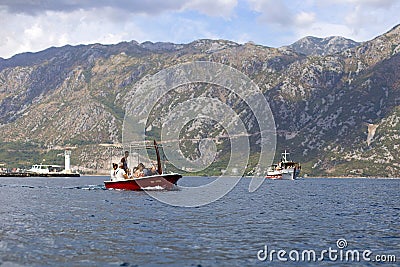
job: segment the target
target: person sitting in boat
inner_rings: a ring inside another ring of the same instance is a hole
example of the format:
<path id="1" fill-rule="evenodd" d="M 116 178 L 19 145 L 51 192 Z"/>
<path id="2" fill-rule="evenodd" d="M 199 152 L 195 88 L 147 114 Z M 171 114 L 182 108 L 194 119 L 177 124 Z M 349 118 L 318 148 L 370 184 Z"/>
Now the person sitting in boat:
<path id="1" fill-rule="evenodd" d="M 158 172 L 155 166 L 156 165 L 152 165 L 152 166 L 153 167 L 144 169 L 144 174 L 145 176 L 149 176 L 158 175 Z"/>
<path id="2" fill-rule="evenodd" d="M 145 176 L 144 173 L 145 165 L 144 167 L 143 163 L 139 163 L 136 170 L 134 174 L 134 177 L 139 178 L 139 177 L 143 177 Z"/>
<path id="3" fill-rule="evenodd" d="M 135 174 L 138 169 L 139 168 L 135 167 L 132 169 L 131 176 L 129 177 L 135 177 Z"/>
<path id="4" fill-rule="evenodd" d="M 143 171 L 144 176 L 150 176 L 151 174 L 150 169 L 148 168 L 144 168 Z"/>
<path id="5" fill-rule="evenodd" d="M 124 163 L 120 162 L 119 167 L 120 168 L 116 169 L 116 181 L 121 181 L 129 178 L 124 169 Z"/>
<path id="6" fill-rule="evenodd" d="M 116 179 L 116 171 L 118 168 L 118 164 L 114 163 L 112 163 L 113 167 L 110 173 L 110 179 L 111 181 L 115 181 Z"/>

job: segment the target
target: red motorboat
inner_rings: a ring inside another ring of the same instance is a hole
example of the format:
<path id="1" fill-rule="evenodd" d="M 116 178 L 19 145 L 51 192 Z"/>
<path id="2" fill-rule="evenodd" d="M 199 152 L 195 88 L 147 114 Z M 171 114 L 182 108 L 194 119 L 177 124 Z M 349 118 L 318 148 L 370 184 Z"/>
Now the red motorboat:
<path id="1" fill-rule="evenodd" d="M 120 181 L 104 181 L 106 189 L 134 190 L 170 190 L 175 188 L 178 180 L 183 177 L 179 174 L 174 173 L 172 174 L 166 174 L 150 176 L 124 180 Z"/>
<path id="2" fill-rule="evenodd" d="M 159 151 L 159 146 L 154 139 L 154 144 L 153 146 L 156 152 L 157 160 L 157 171 L 158 173 L 154 175 L 141 177 L 122 180 L 112 181 L 104 181 L 106 189 L 132 190 L 170 190 L 176 188 L 177 182 L 182 176 L 176 173 L 164 174 L 163 173 Z M 146 146 L 146 148 L 150 148 L 150 146 Z"/>

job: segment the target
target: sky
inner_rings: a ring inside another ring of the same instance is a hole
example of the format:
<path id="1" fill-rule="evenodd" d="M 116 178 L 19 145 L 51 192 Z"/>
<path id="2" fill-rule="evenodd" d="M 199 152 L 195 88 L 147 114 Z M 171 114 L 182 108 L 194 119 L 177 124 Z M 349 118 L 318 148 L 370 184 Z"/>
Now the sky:
<path id="1" fill-rule="evenodd" d="M 110 44 L 135 40 L 139 42 L 149 41 L 158 42 L 188 43 L 198 39 L 224 39 L 242 43 L 251 42 L 272 47 L 278 47 L 291 44 L 306 36 L 326 37 L 333 36 L 341 36 L 358 41 L 367 41 L 386 32 L 399 23 L 400 0 L 193 0 L 189 1 L 181 0 L 23 0 L 0 0 L 0 57 L 9 58 L 18 53 L 40 51 L 53 46 L 59 46 L 97 43 Z"/>

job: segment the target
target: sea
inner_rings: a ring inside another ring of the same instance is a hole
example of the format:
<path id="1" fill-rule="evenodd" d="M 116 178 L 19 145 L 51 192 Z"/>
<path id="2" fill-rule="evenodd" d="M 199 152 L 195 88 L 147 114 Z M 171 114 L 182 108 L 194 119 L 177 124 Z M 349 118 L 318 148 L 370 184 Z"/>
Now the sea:
<path id="1" fill-rule="evenodd" d="M 227 194 L 218 200 L 200 207 L 178 207 L 163 203 L 142 191 L 105 190 L 103 182 L 109 177 L 83 176 L 78 178 L 0 178 L 0 266 L 203 266 L 349 266 L 400 266 L 400 179 L 363 179 L 309 178 L 292 181 L 280 181 L 266 180 L 254 193 L 248 190 L 250 179 L 244 178 Z M 208 177 L 184 177 L 177 183 L 183 188 L 172 191 L 161 191 L 156 193 L 178 195 L 187 188 L 210 183 L 216 178 Z"/>

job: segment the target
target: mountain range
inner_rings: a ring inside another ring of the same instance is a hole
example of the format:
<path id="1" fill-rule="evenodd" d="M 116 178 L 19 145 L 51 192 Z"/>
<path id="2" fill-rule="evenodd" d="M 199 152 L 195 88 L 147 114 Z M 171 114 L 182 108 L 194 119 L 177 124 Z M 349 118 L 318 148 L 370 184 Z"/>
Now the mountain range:
<path id="1" fill-rule="evenodd" d="M 303 173 L 312 176 L 355 176 L 400 177 L 400 157 L 397 153 L 400 143 L 400 24 L 370 41 L 360 43 L 341 37 L 317 38 L 308 36 L 286 47 L 273 48 L 251 43 L 240 44 L 225 40 L 197 40 L 187 44 L 124 42 L 113 45 L 101 44 L 55 47 L 40 52 L 18 54 L 9 59 L 0 59 L 0 139 L 2 143 L 0 150 L 0 163 L 12 167 L 29 165 L 41 160 L 60 162 L 63 147 L 74 147 L 72 163 L 83 171 L 99 171 L 108 169 L 111 161 L 120 156 L 120 152 L 102 144 L 119 144 L 122 140 L 122 126 L 131 91 L 143 79 L 176 64 L 195 61 L 208 61 L 226 64 L 247 75 L 262 91 L 274 115 L 277 132 L 277 160 L 284 149 L 290 150 L 292 158 L 301 161 Z M 198 136 L 207 124 L 193 123 L 190 136 Z M 224 162 L 225 149 L 221 148 L 217 158 Z M 219 99 L 226 99 L 229 94 L 220 89 Z M 210 91 L 203 88 L 199 95 L 213 95 Z M 209 169 L 206 174 L 218 174 L 218 169 Z M 183 90 L 175 94 L 190 94 Z"/>

